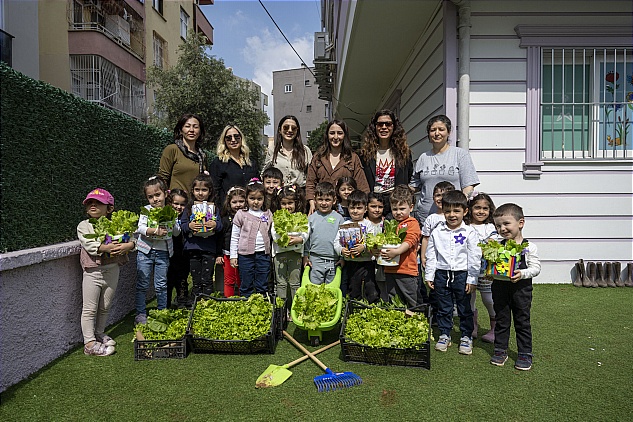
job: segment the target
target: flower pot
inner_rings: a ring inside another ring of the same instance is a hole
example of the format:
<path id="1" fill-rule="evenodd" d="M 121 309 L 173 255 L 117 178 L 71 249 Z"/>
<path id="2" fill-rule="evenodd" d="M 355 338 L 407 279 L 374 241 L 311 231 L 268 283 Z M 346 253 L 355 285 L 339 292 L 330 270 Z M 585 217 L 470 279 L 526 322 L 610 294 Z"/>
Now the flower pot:
<path id="1" fill-rule="evenodd" d="M 380 254 L 377 259 L 377 263 L 378 265 L 389 266 L 398 266 L 399 264 L 400 259 L 400 255 L 395 256 L 393 259 L 390 260 L 384 259 Z M 397 245 L 393 245 L 385 244 L 387 245 L 382 245 L 381 250 L 390 249 L 396 248 L 400 246 L 399 244 Z"/>
<path id="2" fill-rule="evenodd" d="M 515 274 L 518 267 L 516 257 L 512 256 L 510 259 L 502 258 L 502 263 L 497 263 L 489 261 L 486 261 L 485 274 L 490 276 L 494 279 L 499 280 L 510 280 Z"/>
<path id="3" fill-rule="evenodd" d="M 278 253 L 280 253 L 294 251 L 298 252 L 302 250 L 303 246 L 303 242 L 295 245 L 283 247 L 280 246 L 279 249 Z M 296 236 L 301 237 L 302 233 L 298 232 L 287 232 L 288 236 Z"/>

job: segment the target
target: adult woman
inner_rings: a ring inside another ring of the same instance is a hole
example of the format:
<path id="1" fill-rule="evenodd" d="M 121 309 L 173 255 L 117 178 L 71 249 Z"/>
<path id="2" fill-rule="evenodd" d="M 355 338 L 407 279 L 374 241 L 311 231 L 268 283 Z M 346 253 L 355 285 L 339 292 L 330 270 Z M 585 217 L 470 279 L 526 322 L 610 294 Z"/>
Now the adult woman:
<path id="1" fill-rule="evenodd" d="M 433 188 L 439 181 L 447 181 L 452 183 L 456 189 L 461 190 L 468 196 L 479 182 L 472 160 L 466 150 L 448 145 L 448 141 L 452 126 L 449 118 L 444 115 L 438 115 L 431 118 L 427 125 L 428 140 L 432 144 L 432 149 L 420 155 L 415 167 L 410 186 L 416 190 L 420 190 L 421 194 L 417 204 L 417 218 L 422 223 L 430 213 L 433 207 Z"/>
<path id="2" fill-rule="evenodd" d="M 404 130 L 399 120 L 391 110 L 384 109 L 377 112 L 372 119 L 363 139 L 363 144 L 360 154 L 370 191 L 383 195 L 384 211 L 385 216 L 389 214 L 390 210 L 389 198 L 395 185 L 408 184 L 411 179 L 413 168 L 411 153 Z"/>
<path id="3" fill-rule="evenodd" d="M 309 201 L 310 207 L 309 213 L 313 213 L 315 209 L 314 189 L 317 184 L 321 182 L 329 182 L 335 185 L 340 177 L 346 176 L 354 178 L 357 182 L 358 189 L 367 193 L 369 189 L 360 159 L 357 154 L 353 152 L 347 126 L 343 121 L 338 120 L 334 120 L 327 125 L 323 143 L 314 155 L 308 168 L 306 187 L 306 199 Z"/>
<path id="4" fill-rule="evenodd" d="M 226 194 L 231 187 L 236 186 L 246 186 L 250 179 L 254 177 L 258 177 L 258 172 L 256 166 L 250 161 L 250 150 L 247 145 L 246 140 L 241 130 L 236 125 L 227 125 L 223 130 L 217 142 L 217 156 L 210 165 L 210 172 L 218 200 L 217 205 L 223 204 Z"/>
<path id="5" fill-rule="evenodd" d="M 177 188 L 189 192 L 193 179 L 199 174 L 207 171 L 207 160 L 206 155 L 201 148 L 201 144 L 204 139 L 205 133 L 204 125 L 200 117 L 195 114 L 187 113 L 180 117 L 174 128 L 174 143 L 167 146 L 163 151 L 160 161 L 158 174 L 164 179 L 171 190 Z"/>
<path id="6" fill-rule="evenodd" d="M 302 143 L 299 121 L 295 116 L 287 115 L 282 118 L 279 122 L 276 136 L 274 144 L 269 146 L 267 152 L 264 166 L 264 170 L 269 167 L 274 167 L 280 170 L 284 176 L 283 185 L 296 185 L 300 187 L 305 187 L 306 183 L 306 176 L 308 165 L 312 159 L 312 153 L 308 147 Z"/>

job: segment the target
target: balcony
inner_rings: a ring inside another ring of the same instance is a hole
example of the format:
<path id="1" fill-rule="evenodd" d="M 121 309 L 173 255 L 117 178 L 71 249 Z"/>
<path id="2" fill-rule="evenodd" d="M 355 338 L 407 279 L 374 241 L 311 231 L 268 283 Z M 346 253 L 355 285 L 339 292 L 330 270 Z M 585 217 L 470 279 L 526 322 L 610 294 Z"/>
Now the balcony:
<path id="1" fill-rule="evenodd" d="M 8 66 L 12 66 L 12 40 L 14 37 L 8 33 L 0 29 L 0 61 L 5 62 Z"/>

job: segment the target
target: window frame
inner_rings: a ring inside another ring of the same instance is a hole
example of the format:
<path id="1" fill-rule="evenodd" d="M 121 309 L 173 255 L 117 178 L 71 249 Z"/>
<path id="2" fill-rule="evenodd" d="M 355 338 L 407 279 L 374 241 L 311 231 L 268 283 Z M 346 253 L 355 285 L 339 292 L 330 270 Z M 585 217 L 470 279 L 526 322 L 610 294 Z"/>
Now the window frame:
<path id="1" fill-rule="evenodd" d="M 187 13 L 181 6 L 180 8 L 180 35 L 183 40 L 186 40 L 189 29 L 190 16 Z M 183 23 L 184 25 L 184 36 L 183 33 Z M 185 18 L 183 21 L 183 17 Z"/>
<path id="2" fill-rule="evenodd" d="M 285 84 L 284 87 L 284 93 L 290 93 L 294 92 L 292 90 L 292 84 Z"/>
<path id="3" fill-rule="evenodd" d="M 152 8 L 156 11 L 162 16 L 163 15 L 164 7 L 164 0 L 152 0 Z"/>
<path id="4" fill-rule="evenodd" d="M 306 113 L 311 113 L 312 111 L 312 105 L 306 105 Z"/>
<path id="5" fill-rule="evenodd" d="M 519 46 L 527 49 L 526 60 L 527 75 L 526 80 L 527 87 L 526 108 L 526 147 L 525 160 L 523 164 L 523 175 L 525 179 L 540 179 L 544 162 L 540 159 L 541 149 L 541 121 L 540 114 L 542 82 L 541 77 L 541 48 L 548 48 L 630 48 L 633 35 L 633 28 L 622 25 L 606 26 L 590 25 L 568 26 L 530 25 L 519 25 L 514 28 L 520 39 Z M 552 162 L 587 163 L 594 163 L 598 160 L 561 160 Z M 623 159 L 616 158 L 607 160 L 614 163 L 621 162 Z"/>
<path id="6" fill-rule="evenodd" d="M 153 65 L 163 69 L 167 68 L 167 41 L 163 38 L 155 31 L 153 31 L 153 52 L 154 54 L 153 61 Z M 159 63 L 157 61 L 157 45 L 160 44 L 161 52 L 160 57 L 161 59 Z"/>

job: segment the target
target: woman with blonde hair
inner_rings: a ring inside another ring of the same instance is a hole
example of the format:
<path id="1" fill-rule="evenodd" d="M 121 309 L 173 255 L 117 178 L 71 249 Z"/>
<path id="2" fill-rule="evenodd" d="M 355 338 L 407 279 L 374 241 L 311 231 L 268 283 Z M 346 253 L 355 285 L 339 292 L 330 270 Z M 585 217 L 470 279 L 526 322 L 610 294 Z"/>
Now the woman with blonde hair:
<path id="1" fill-rule="evenodd" d="M 231 187 L 236 186 L 245 186 L 251 178 L 258 177 L 258 172 L 257 168 L 250 158 L 250 151 L 243 133 L 237 126 L 230 124 L 223 129 L 217 143 L 217 156 L 212 162 L 210 166 L 210 174 L 213 180 L 214 188 L 217 191 L 218 203 L 223 203 L 226 194 Z"/>

